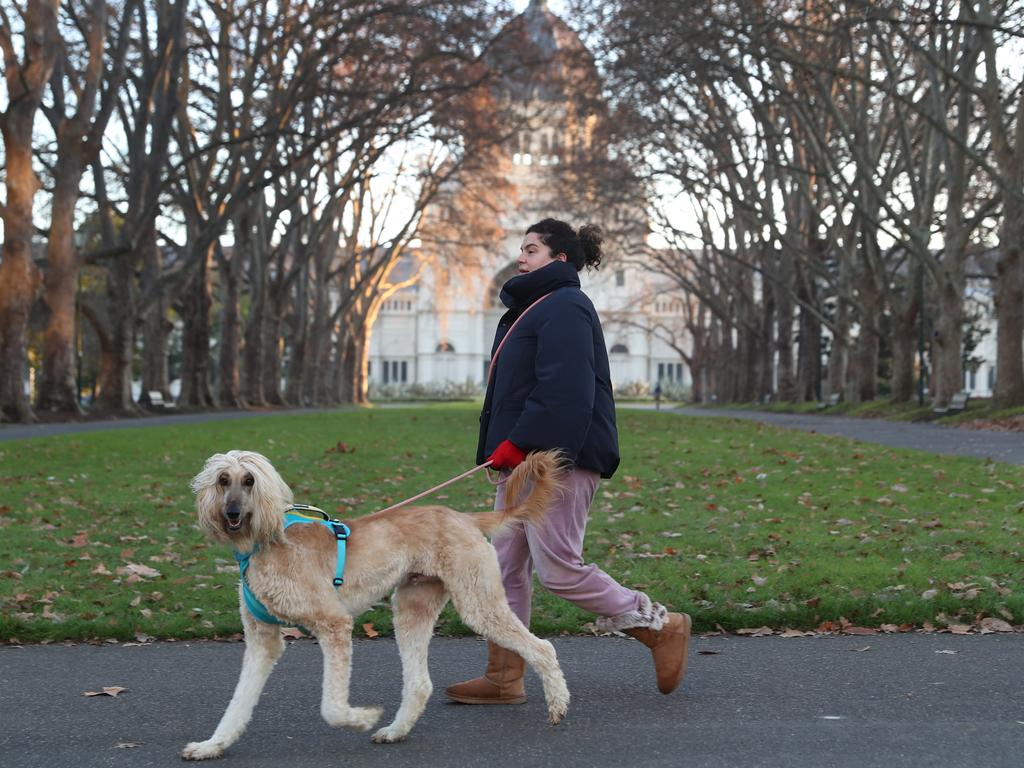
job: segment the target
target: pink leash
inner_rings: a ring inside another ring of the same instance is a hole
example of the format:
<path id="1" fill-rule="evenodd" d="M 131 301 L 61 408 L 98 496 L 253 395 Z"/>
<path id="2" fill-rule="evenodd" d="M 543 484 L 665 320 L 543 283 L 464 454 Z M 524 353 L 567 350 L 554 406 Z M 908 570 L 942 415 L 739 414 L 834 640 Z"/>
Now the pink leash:
<path id="1" fill-rule="evenodd" d="M 381 513 L 391 511 L 407 505 L 467 477 L 479 471 L 490 467 L 491 460 L 474 467 L 448 480 L 409 498 L 378 511 Z M 538 298 L 525 309 L 514 322 L 502 339 L 490 362 L 487 375 L 488 384 L 492 378 L 498 356 L 505 343 L 511 335 L 516 326 L 532 308 L 551 295 L 550 292 Z"/>
<path id="2" fill-rule="evenodd" d="M 435 486 L 414 496 L 392 505 L 377 512 L 388 512 L 400 508 L 420 499 L 469 476 L 479 471 L 490 467 L 492 462 L 488 461 L 466 471 L 461 474 Z"/>

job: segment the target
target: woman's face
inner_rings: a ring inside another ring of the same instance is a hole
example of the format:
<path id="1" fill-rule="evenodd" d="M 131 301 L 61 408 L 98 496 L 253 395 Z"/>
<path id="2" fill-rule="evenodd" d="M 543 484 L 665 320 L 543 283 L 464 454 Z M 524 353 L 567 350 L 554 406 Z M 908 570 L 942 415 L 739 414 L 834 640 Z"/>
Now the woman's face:
<path id="1" fill-rule="evenodd" d="M 553 255 L 549 247 L 542 242 L 541 234 L 536 233 L 528 233 L 522 243 L 517 263 L 520 274 L 525 274 L 541 268 L 555 261 L 566 261 L 567 257 L 564 253 Z"/>

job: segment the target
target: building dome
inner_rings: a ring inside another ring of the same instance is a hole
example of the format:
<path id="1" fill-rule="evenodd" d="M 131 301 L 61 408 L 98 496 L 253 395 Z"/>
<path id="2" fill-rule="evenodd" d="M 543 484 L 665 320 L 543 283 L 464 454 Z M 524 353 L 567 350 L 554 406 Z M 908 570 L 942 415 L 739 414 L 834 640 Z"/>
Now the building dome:
<path id="1" fill-rule="evenodd" d="M 498 91 L 511 99 L 525 102 L 534 101 L 564 102 L 568 98 L 595 98 L 600 90 L 600 81 L 593 58 L 573 29 L 548 9 L 547 0 L 532 0 L 526 10 L 511 20 L 502 30 L 485 58 L 489 65 L 499 74 Z"/>

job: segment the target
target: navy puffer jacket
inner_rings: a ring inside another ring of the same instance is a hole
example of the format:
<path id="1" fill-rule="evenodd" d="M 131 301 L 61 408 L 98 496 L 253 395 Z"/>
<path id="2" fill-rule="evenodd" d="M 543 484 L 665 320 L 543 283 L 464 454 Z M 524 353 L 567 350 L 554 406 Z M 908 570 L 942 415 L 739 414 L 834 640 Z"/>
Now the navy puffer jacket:
<path id="1" fill-rule="evenodd" d="M 608 358 L 601 326 L 592 302 L 582 291 L 575 266 L 558 260 L 532 272 L 514 277 L 504 285 L 500 298 L 509 309 L 498 324 L 491 356 L 517 318 L 534 300 L 551 292 L 550 296 L 528 312 L 505 343 L 488 386 L 480 421 L 477 463 L 483 463 L 505 438 L 525 451 L 560 448 L 577 466 L 610 478 L 620 462 Z"/>

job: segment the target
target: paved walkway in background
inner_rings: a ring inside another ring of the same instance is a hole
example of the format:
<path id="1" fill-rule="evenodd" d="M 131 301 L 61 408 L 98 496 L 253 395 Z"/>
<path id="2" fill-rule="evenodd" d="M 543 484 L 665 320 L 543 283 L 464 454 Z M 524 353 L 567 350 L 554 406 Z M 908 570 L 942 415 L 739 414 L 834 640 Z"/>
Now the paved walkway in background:
<path id="1" fill-rule="evenodd" d="M 1024 690 L 1021 685 L 1024 635 L 903 635 L 787 639 L 775 638 L 700 637 L 692 642 L 689 673 L 681 688 L 667 698 L 656 691 L 649 652 L 636 641 L 614 638 L 554 638 L 572 696 L 568 717 L 557 728 L 548 725 L 537 678 L 528 676 L 529 701 L 521 707 L 476 707 L 445 703 L 443 686 L 483 669 L 485 644 L 471 639 L 434 639 L 429 668 L 436 686 L 425 713 L 404 744 L 373 745 L 368 734 L 331 729 L 318 717 L 322 656 L 312 640 L 295 641 L 280 660 L 246 733 L 216 765 L 244 768 L 339 768 L 419 768 L 479 766 L 490 768 L 626 768 L 783 767 L 848 768 L 1019 768 L 1024 750 Z M 0 763 L 6 768 L 179 768 L 183 744 L 210 736 L 232 693 L 244 651 L 240 643 L 159 643 L 143 647 L 45 646 L 0 649 Z M 351 702 L 384 706 L 387 720 L 397 711 L 401 686 L 400 659 L 392 639 L 355 642 Z M 114 698 L 81 696 L 105 686 L 123 686 L 129 690 Z"/>
<path id="2" fill-rule="evenodd" d="M 900 422 L 880 419 L 864 419 L 812 414 L 795 414 L 715 408 L 684 407 L 668 411 L 689 416 L 716 418 L 733 418 L 758 421 L 776 426 L 850 438 L 865 442 L 901 448 L 909 448 L 943 454 L 973 457 L 1020 465 L 1024 465 L 1024 433 L 961 429 L 933 424 Z"/>
<path id="3" fill-rule="evenodd" d="M 1024 465 L 1024 433 L 960 429 L 936 425 L 811 414 L 797 414 L 691 407 L 673 408 L 663 407 L 663 413 L 712 418 L 734 418 L 759 421 L 777 426 L 846 437 L 866 442 L 952 455 L 969 456 L 1020 465 Z M 355 407 L 328 409 L 299 409 L 264 411 L 216 411 L 200 413 L 186 413 L 100 421 L 25 425 L 0 424 L 0 441 L 108 430 L 202 423 L 213 421 L 245 419 L 262 416 L 281 417 L 298 414 L 314 414 L 359 409 Z M 618 407 L 652 410 L 654 405 L 625 404 Z M 416 404 L 396 404 L 378 407 L 415 408 Z"/>
<path id="4" fill-rule="evenodd" d="M 205 423 L 213 421 L 229 421 L 259 417 L 280 417 L 301 414 L 310 414 L 360 410 L 355 406 L 326 409 L 304 408 L 300 409 L 220 411 L 185 413 L 174 413 L 166 415 L 149 415 L 133 418 L 34 424 L 0 424 L 0 441 L 99 431 Z"/>

